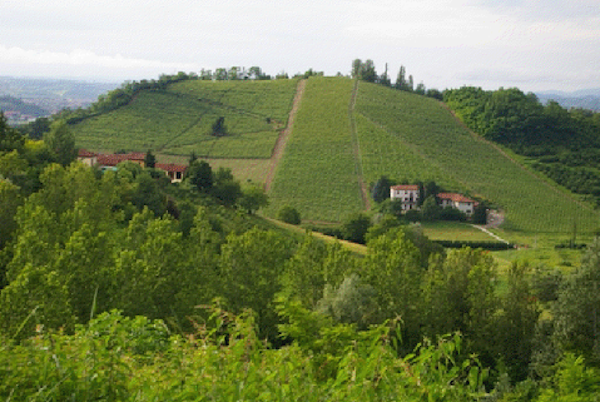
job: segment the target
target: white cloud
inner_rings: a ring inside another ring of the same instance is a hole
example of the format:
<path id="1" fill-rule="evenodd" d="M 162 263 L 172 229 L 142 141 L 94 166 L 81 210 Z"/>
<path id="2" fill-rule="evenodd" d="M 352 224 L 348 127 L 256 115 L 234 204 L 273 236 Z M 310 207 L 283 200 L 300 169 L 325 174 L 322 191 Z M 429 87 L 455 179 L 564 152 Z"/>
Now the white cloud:
<path id="1" fill-rule="evenodd" d="M 150 60 L 125 57 L 119 54 L 110 56 L 100 55 L 88 50 L 77 49 L 70 52 L 60 52 L 29 50 L 16 47 L 7 47 L 0 44 L 0 63 L 21 64 L 32 64 L 74 66 L 85 66 L 104 67 L 112 69 L 161 68 L 168 70 L 176 68 L 187 70 L 195 69 L 197 66 L 187 63 L 174 63 L 155 60 Z"/>

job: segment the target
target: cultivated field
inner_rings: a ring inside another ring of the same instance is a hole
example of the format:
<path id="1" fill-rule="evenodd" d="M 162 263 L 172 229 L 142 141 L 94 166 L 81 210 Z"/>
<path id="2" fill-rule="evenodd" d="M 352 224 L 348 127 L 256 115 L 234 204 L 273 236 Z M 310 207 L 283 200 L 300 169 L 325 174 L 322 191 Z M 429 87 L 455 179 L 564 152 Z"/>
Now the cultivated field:
<path id="1" fill-rule="evenodd" d="M 511 160 L 490 143 L 472 135 L 467 129 L 463 128 L 441 103 L 431 99 L 366 83 L 360 83 L 356 111 L 364 119 L 356 118 L 363 126 L 380 135 L 369 136 L 359 130 L 361 150 L 378 149 L 372 152 L 362 152 L 363 170 L 368 179 L 374 180 L 382 173 L 394 178 L 425 179 L 433 178 L 449 190 L 461 191 L 487 199 L 505 211 L 506 219 L 503 228 L 515 231 L 558 233 L 571 232 L 574 224 L 583 232 L 589 232 L 599 227 L 599 214 L 588 207 L 577 203 L 574 198 L 547 184 L 527 169 Z M 381 145 L 381 137 L 385 134 L 385 146 Z"/>
<path id="2" fill-rule="evenodd" d="M 286 204 L 293 206 L 299 210 L 304 219 L 323 221 L 341 221 L 350 214 L 363 209 L 356 169 L 356 157 L 353 151 L 349 112 L 353 83 L 350 79 L 311 77 L 308 81 L 284 156 L 277 169 L 270 194 L 271 206 L 266 212 L 271 215 L 275 215 L 279 207 Z"/>
<path id="3" fill-rule="evenodd" d="M 85 120 L 72 127 L 79 147 L 104 151 L 127 150 L 143 152 L 149 149 L 162 154 L 189 156 L 193 152 L 204 158 L 220 158 L 269 159 L 278 135 L 285 126 L 297 84 L 297 80 L 213 82 L 193 80 L 174 83 L 165 91 L 142 91 L 127 105 L 111 112 Z M 218 138 L 212 135 L 211 127 L 219 117 L 223 117 L 228 135 Z"/>
<path id="4" fill-rule="evenodd" d="M 580 202 L 569 193 L 546 182 L 496 146 L 474 135 L 460 124 L 440 101 L 363 82 L 359 83 L 357 93 L 353 93 L 354 81 L 340 77 L 311 77 L 307 83 L 283 157 L 276 169 L 270 193 L 271 206 L 264 213 L 273 217 L 282 205 L 288 204 L 297 208 L 305 220 L 338 222 L 365 208 L 361 195 L 361 180 L 368 185 L 384 175 L 396 180 L 421 181 L 434 180 L 448 191 L 456 191 L 485 199 L 505 212 L 504 236 L 512 241 L 520 235 L 529 233 L 570 234 L 575 226 L 580 233 L 590 233 L 600 226 L 599 214 Z M 73 125 L 78 147 L 107 152 L 123 149 L 143 152 L 151 148 L 164 161 L 185 162 L 192 152 L 209 161 L 214 168 L 229 167 L 240 181 L 263 184 L 270 167 L 269 160 L 279 134 L 286 124 L 298 83 L 297 79 L 268 81 L 234 81 L 226 82 L 184 81 L 171 85 L 164 91 L 141 91 L 129 105 Z M 218 138 L 211 135 L 211 126 L 220 115 L 224 117 L 228 135 Z"/>

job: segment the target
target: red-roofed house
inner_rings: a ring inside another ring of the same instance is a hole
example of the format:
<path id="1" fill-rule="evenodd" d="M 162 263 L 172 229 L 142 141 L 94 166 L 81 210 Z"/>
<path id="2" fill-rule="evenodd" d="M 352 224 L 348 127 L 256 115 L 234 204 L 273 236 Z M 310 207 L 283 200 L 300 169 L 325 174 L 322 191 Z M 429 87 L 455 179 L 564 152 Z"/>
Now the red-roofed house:
<path id="1" fill-rule="evenodd" d="M 165 172 L 172 182 L 181 182 L 183 178 L 185 171 L 188 167 L 185 165 L 179 165 L 170 163 L 168 164 L 160 164 L 155 164 L 155 168 L 165 171 Z"/>
<path id="2" fill-rule="evenodd" d="M 145 153 L 111 154 L 97 154 L 81 148 L 78 153 L 78 159 L 89 166 L 97 165 L 104 170 L 108 169 L 115 170 L 117 165 L 122 162 L 128 161 L 139 164 L 143 167 L 145 166 Z M 171 163 L 167 164 L 161 164 L 157 163 L 154 168 L 164 171 L 166 175 L 170 178 L 171 182 L 181 182 L 187 166 L 185 165 L 179 165 Z"/>
<path id="3" fill-rule="evenodd" d="M 466 197 L 461 194 L 455 193 L 438 193 L 437 196 L 441 207 L 453 207 L 461 211 L 467 215 L 467 216 L 471 216 L 473 214 L 474 208 L 477 204 L 475 201 Z"/>
<path id="4" fill-rule="evenodd" d="M 98 164 L 102 167 L 114 167 L 118 164 L 125 161 L 130 161 L 138 164 L 144 167 L 145 154 L 141 153 L 128 153 L 126 154 L 98 154 L 97 157 Z"/>
<path id="5" fill-rule="evenodd" d="M 90 167 L 96 165 L 98 162 L 96 153 L 83 149 L 79 149 L 78 152 L 77 160 L 78 160 Z"/>
<path id="6" fill-rule="evenodd" d="M 419 190 L 417 185 L 396 185 L 390 187 L 390 198 L 393 200 L 400 200 L 402 203 L 402 210 L 405 211 L 419 208 L 418 207 L 419 195 Z"/>

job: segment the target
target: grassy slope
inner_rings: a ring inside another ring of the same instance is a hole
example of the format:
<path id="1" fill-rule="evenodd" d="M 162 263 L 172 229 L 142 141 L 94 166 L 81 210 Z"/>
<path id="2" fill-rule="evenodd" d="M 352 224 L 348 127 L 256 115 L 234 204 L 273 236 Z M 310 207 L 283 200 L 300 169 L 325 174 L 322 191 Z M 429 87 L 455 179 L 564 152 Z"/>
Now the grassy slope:
<path id="1" fill-rule="evenodd" d="M 564 192 L 557 191 L 505 157 L 487 142 L 475 138 L 455 120 L 442 104 L 434 100 L 361 82 L 354 114 L 360 157 L 354 154 L 349 115 L 353 81 L 343 78 L 317 78 L 309 80 L 286 151 L 275 177 L 268 214 L 274 216 L 281 205 L 289 204 L 298 208 L 306 220 L 339 221 L 363 208 L 357 178 L 357 160 L 361 160 L 365 183 L 372 183 L 384 174 L 394 179 L 421 180 L 433 179 L 448 189 L 483 196 L 504 209 L 507 215 L 505 228 L 525 232 L 548 233 L 571 233 L 575 221 L 579 232 L 589 232 L 598 227 L 598 213 L 577 204 Z M 268 168 L 268 160 L 279 130 L 285 126 L 297 83 L 295 79 L 261 82 L 220 82 L 186 81 L 171 86 L 165 92 L 142 92 L 128 105 L 115 111 L 87 120 L 73 127 L 79 146 L 100 151 L 123 149 L 142 151 L 152 149 L 170 161 L 184 162 L 192 151 L 209 160 L 214 167 L 231 167 L 237 178 L 261 183 Z M 207 134 L 217 116 L 224 116 L 230 135 L 219 140 Z"/>
<path id="2" fill-rule="evenodd" d="M 277 169 L 270 195 L 272 207 L 266 212 L 273 216 L 281 205 L 288 204 L 297 208 L 305 219 L 325 221 L 341 221 L 350 213 L 360 211 L 363 207 L 356 172 L 356 160 L 353 150 L 349 114 L 349 107 L 352 93 L 353 81 L 342 78 L 333 78 L 311 77 L 307 84 L 286 149 L 283 159 Z"/>
<path id="3" fill-rule="evenodd" d="M 441 103 L 431 99 L 366 83 L 360 83 L 356 110 L 363 165 L 366 178 L 372 181 L 382 174 L 397 178 L 406 177 L 411 180 L 432 178 L 451 190 L 460 190 L 489 199 L 506 211 L 506 228 L 518 231 L 535 232 L 572 232 L 574 221 L 582 232 L 594 230 L 598 225 L 598 213 L 577 203 L 569 196 L 546 184 L 526 169 L 510 160 L 487 142 L 475 137 L 458 123 L 451 114 Z"/>
<path id="4" fill-rule="evenodd" d="M 269 158 L 279 132 L 285 125 L 297 84 L 296 80 L 277 80 L 273 81 L 238 81 L 226 82 L 184 81 L 172 85 L 165 91 L 144 91 L 138 94 L 130 104 L 111 112 L 88 119 L 72 127 L 79 146 L 93 150 L 112 151 L 123 149 L 142 151 L 149 149 L 165 154 L 187 156 L 193 151 L 200 156 L 210 158 Z M 224 117 L 229 136 L 220 138 L 210 136 L 211 126 L 220 115 Z"/>

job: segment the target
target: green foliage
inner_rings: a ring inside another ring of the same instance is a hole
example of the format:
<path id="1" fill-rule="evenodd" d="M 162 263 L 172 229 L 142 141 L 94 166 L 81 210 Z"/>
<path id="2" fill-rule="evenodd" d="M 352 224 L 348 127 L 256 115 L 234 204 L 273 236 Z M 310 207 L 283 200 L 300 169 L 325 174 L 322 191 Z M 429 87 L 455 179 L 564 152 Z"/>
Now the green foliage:
<path id="1" fill-rule="evenodd" d="M 487 205 L 484 203 L 480 203 L 474 207 L 472 218 L 472 223 L 475 224 L 486 225 L 487 223 Z"/>
<path id="2" fill-rule="evenodd" d="M 234 312 L 240 312 L 247 308 L 252 309 L 257 315 L 257 321 L 263 338 L 268 337 L 271 341 L 276 339 L 276 330 L 277 316 L 272 303 L 275 294 L 281 290 L 278 279 L 283 271 L 284 261 L 291 255 L 288 242 L 272 231 L 264 231 L 257 229 L 252 229 L 241 235 L 230 234 L 223 245 L 219 262 L 223 292 L 228 304 Z"/>
<path id="3" fill-rule="evenodd" d="M 227 130 L 224 123 L 225 117 L 221 116 L 217 118 L 217 120 L 213 124 L 211 128 L 211 135 L 218 137 L 219 137 L 223 136 L 227 134 Z"/>
<path id="4" fill-rule="evenodd" d="M 361 276 L 367 284 L 375 289 L 377 296 L 377 304 L 383 318 L 392 318 L 399 316 L 404 324 L 402 330 L 403 350 L 409 350 L 420 341 L 417 307 L 420 297 L 420 285 L 422 273 L 419 251 L 401 229 L 395 229 L 368 242 L 368 253 L 362 264 Z"/>
<path id="5" fill-rule="evenodd" d="M 238 205 L 249 214 L 255 213 L 258 209 L 263 208 L 269 205 L 269 201 L 268 197 L 263 188 L 256 186 L 250 186 L 244 189 L 240 198 L 238 201 Z"/>
<path id="6" fill-rule="evenodd" d="M 156 158 L 153 153 L 149 150 L 148 150 L 145 156 L 144 161 L 144 166 L 147 168 L 154 168 L 156 163 Z"/>
<path id="7" fill-rule="evenodd" d="M 7 122 L 6 118 L 0 110 L 0 153 L 5 151 L 20 150 L 23 146 L 25 142 L 25 137 L 16 130 L 10 127 Z"/>
<path id="8" fill-rule="evenodd" d="M 201 192 L 206 192 L 210 191 L 213 185 L 213 173 L 211 168 L 209 164 L 205 161 L 199 161 L 197 160 L 190 164 L 186 170 L 185 179 L 189 181 L 193 185 Z"/>
<path id="9" fill-rule="evenodd" d="M 600 362 L 600 342 L 598 336 L 600 329 L 600 294 L 598 290 L 600 286 L 600 241 L 597 237 L 589 247 L 582 261 L 581 267 L 565 280 L 564 284 L 559 293 L 555 314 L 556 318 L 555 325 L 554 337 L 559 346 L 564 350 L 576 353 L 583 356 L 588 360 L 595 363 Z"/>
<path id="10" fill-rule="evenodd" d="M 423 279 L 422 288 L 424 335 L 434 338 L 436 334 L 460 331 L 468 341 L 467 350 L 472 351 L 476 350 L 480 357 L 490 365 L 493 361 L 495 354 L 495 343 L 490 341 L 494 333 L 497 301 L 494 291 L 494 283 L 496 276 L 496 267 L 491 256 L 485 254 L 480 250 L 465 249 L 449 251 L 446 259 L 438 258 L 432 260 Z"/>
<path id="11" fill-rule="evenodd" d="M 392 184 L 390 180 L 385 176 L 381 176 L 374 185 L 371 193 L 373 200 L 379 203 L 385 200 L 390 198 L 390 187 Z"/>
<path id="12" fill-rule="evenodd" d="M 596 368 L 586 367 L 582 357 L 578 357 L 572 354 L 567 354 L 557 365 L 558 369 L 552 381 L 552 386 L 544 389 L 535 401 L 540 402 L 558 401 L 559 402 L 582 402 L 593 401 L 597 399 L 600 392 L 600 387 L 597 382 L 600 374 Z"/>
<path id="13" fill-rule="evenodd" d="M 76 159 L 77 155 L 77 150 L 75 146 L 75 139 L 71 131 L 66 122 L 62 120 L 59 120 L 52 123 L 50 127 L 50 131 L 44 134 L 44 142 L 50 151 L 54 161 L 64 166 L 68 165 Z"/>
<path id="14" fill-rule="evenodd" d="M 293 207 L 288 205 L 283 205 L 285 206 L 281 207 L 276 218 L 284 222 L 292 224 L 297 225 L 301 223 L 301 216 L 299 212 Z"/>
<path id="15" fill-rule="evenodd" d="M 317 311 L 332 317 L 337 322 L 341 323 L 356 324 L 358 328 L 365 329 L 371 324 L 376 323 L 379 315 L 378 306 L 376 300 L 376 291 L 372 286 L 362 283 L 361 279 L 356 274 L 352 274 L 344 279 L 341 284 L 337 288 L 329 286 L 325 286 L 323 298 L 318 302 Z"/>
<path id="16" fill-rule="evenodd" d="M 22 203 L 22 198 L 18 187 L 7 180 L 0 177 L 0 226 L 2 229 L 0 232 L 0 251 L 8 243 L 17 227 L 15 219 L 17 209 Z M 4 281 L 0 278 L 0 283 L 1 285 Z"/>
<path id="17" fill-rule="evenodd" d="M 225 169 L 221 167 L 217 171 L 213 173 L 213 186 L 210 193 L 223 205 L 230 207 L 236 205 L 236 203 L 240 202 L 240 198 L 244 196 L 240 184 L 234 178 L 230 169 Z"/>
<path id="18" fill-rule="evenodd" d="M 369 216 L 363 213 L 359 213 L 349 217 L 343 224 L 341 230 L 342 235 L 344 239 L 357 243 L 365 244 L 365 237 L 371 225 L 371 220 Z"/>
<path id="19" fill-rule="evenodd" d="M 431 195 L 424 200 L 421 210 L 421 215 L 423 220 L 431 222 L 436 220 L 440 218 L 442 212 L 442 208 L 438 204 L 435 196 Z"/>
<path id="20" fill-rule="evenodd" d="M 49 332 L 42 329 L 33 338 L 19 345 L 8 342 L 0 343 L 0 397 L 4 400 L 92 401 L 97 400 L 149 401 L 154 400 L 195 400 L 200 395 L 207 400 L 260 400 L 267 401 L 300 400 L 304 401 L 383 400 L 473 401 L 482 395 L 481 385 L 486 374 L 476 360 L 460 359 L 461 340 L 458 336 L 445 338 L 436 343 L 424 345 L 405 358 L 398 358 L 388 341 L 389 327 L 378 326 L 366 331 L 358 331 L 350 325 L 329 326 L 326 320 L 313 313 L 290 306 L 280 310 L 291 322 L 284 331 L 297 340 L 294 344 L 277 349 L 269 349 L 258 338 L 252 318 L 246 314 L 236 316 L 214 307 L 208 325 L 194 336 L 187 338 L 170 335 L 162 322 L 149 320 L 143 317 L 129 318 L 116 311 L 98 316 L 86 326 L 79 326 L 73 335 Z M 315 336 L 302 336 L 311 322 Z"/>
<path id="21" fill-rule="evenodd" d="M 600 193 L 600 172 L 594 155 L 598 154 L 600 146 L 597 134 L 600 127 L 593 113 L 580 110 L 565 110 L 552 100 L 543 107 L 533 93 L 525 94 L 515 88 L 484 91 L 479 88 L 465 87 L 444 92 L 444 100 L 471 129 L 484 136 L 505 145 L 520 154 L 533 158 L 533 167 L 572 191 L 589 195 L 597 204 Z"/>

